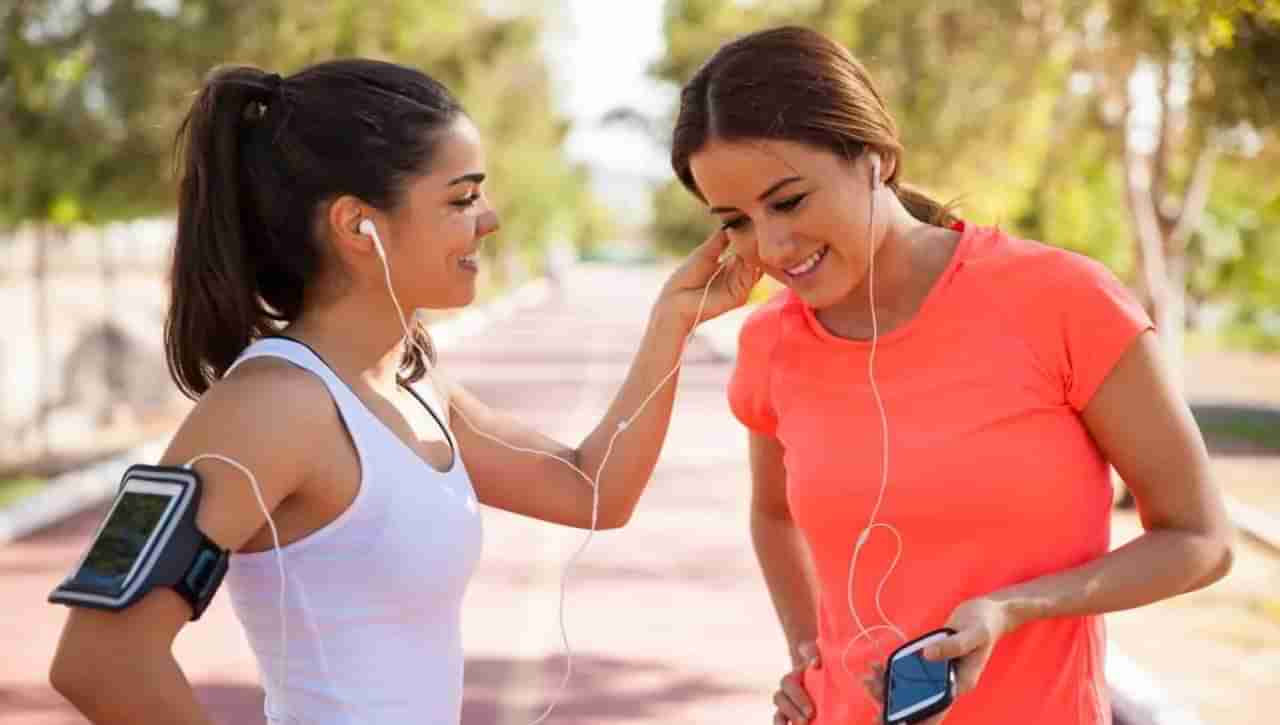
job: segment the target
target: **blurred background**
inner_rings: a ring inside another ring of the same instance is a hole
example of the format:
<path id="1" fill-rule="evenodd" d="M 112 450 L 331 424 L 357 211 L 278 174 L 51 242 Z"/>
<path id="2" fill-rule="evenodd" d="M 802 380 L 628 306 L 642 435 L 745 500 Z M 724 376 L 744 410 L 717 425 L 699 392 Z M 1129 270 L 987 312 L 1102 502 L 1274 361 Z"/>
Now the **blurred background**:
<path id="1" fill-rule="evenodd" d="M 43 490 L 58 476 L 167 433 L 189 406 L 167 377 L 161 344 L 175 195 L 171 151 L 177 125 L 209 69 L 223 62 L 251 63 L 283 74 L 334 56 L 366 55 L 421 67 L 456 92 L 487 139 L 491 196 L 504 216 L 498 243 L 485 246 L 482 302 L 572 264 L 663 266 L 701 241 L 712 228 L 706 211 L 674 181 L 666 158 L 678 87 L 720 44 L 742 33 L 785 22 L 808 25 L 838 38 L 868 66 L 898 121 L 906 148 L 902 179 L 958 206 L 962 217 L 1086 253 L 1106 263 L 1139 294 L 1158 323 L 1229 490 L 1271 522 L 1280 512 L 1280 124 L 1280 0 L 1005 0 L 872 2 L 865 0 L 490 0 L 471 2 L 428 0 L 0 0 L 0 309 L 7 333 L 0 337 L 0 512 Z M 1259 682 L 1277 683 L 1280 598 L 1253 592 L 1237 603 L 1245 617 L 1205 637 L 1267 658 Z M 1226 626 L 1211 599 L 1194 626 Z M 1149 659 L 1159 660 L 1159 636 L 1153 632 Z M 1259 581 L 1280 585 L 1272 567 Z"/>

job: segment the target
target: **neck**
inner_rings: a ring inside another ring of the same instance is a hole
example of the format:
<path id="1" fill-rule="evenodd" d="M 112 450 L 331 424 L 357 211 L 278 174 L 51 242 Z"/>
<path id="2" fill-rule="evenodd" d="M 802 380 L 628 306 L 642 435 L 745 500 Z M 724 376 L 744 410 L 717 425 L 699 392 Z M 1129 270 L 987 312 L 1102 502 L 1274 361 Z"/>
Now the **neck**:
<path id="1" fill-rule="evenodd" d="M 878 201 L 885 209 L 876 213 L 869 243 L 875 245 L 873 274 L 864 274 L 859 282 L 844 299 L 817 312 L 818 318 L 835 334 L 855 339 L 867 339 L 876 334 L 883 335 L 889 330 L 902 324 L 913 315 L 928 290 L 934 276 L 931 266 L 920 252 L 921 245 L 934 243 L 939 232 L 951 233 L 918 220 L 907 211 L 892 192 L 884 192 Z M 874 322 L 871 308 L 872 290 L 874 294 L 875 311 Z"/>
<path id="2" fill-rule="evenodd" d="M 330 300 L 320 300 L 306 305 L 298 319 L 289 325 L 285 332 L 314 347 L 337 372 L 348 380 L 360 379 L 377 389 L 388 390 L 394 388 L 405 347 L 404 330 L 397 318 L 397 310 L 383 286 L 379 295 L 378 290 L 350 289 L 347 294 Z M 412 311 L 405 309 L 406 316 Z"/>

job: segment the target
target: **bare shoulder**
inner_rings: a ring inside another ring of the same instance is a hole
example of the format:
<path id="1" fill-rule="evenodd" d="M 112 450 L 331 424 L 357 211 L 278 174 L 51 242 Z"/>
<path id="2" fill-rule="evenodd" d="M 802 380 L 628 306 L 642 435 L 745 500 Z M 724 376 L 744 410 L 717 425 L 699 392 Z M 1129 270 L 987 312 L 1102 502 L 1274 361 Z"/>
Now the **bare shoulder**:
<path id="1" fill-rule="evenodd" d="M 239 549 L 266 521 L 255 493 L 260 493 L 266 506 L 272 511 L 328 462 L 323 451 L 333 451 L 342 434 L 336 407 L 323 381 L 310 372 L 279 359 L 263 358 L 248 360 L 209 389 L 184 421 L 162 458 L 162 465 L 182 465 L 202 455 L 223 457 L 236 462 L 252 473 L 260 490 L 255 492 L 243 470 L 218 458 L 204 458 L 193 465 L 206 485 L 198 520 L 203 531 L 226 548 Z"/>
<path id="2" fill-rule="evenodd" d="M 307 432 L 320 432 L 327 417 L 335 415 L 332 400 L 323 382 L 312 373 L 279 359 L 261 358 L 246 361 L 225 378 L 215 383 L 201 398 L 184 421 L 165 456 L 167 462 L 182 463 L 190 457 L 209 450 L 209 446 L 236 441 L 251 446 L 276 446 Z"/>
<path id="3" fill-rule="evenodd" d="M 182 465 L 201 454 L 216 454 L 234 460 L 253 474 L 261 491 L 255 492 L 243 472 L 222 461 L 206 459 L 193 464 L 202 481 L 202 494 L 197 515 L 198 528 L 225 549 L 239 550 L 266 521 L 263 507 L 273 511 L 312 475 L 312 470 L 325 464 L 324 451 L 336 448 L 328 442 L 340 423 L 325 384 L 309 372 L 278 359 L 264 358 L 249 360 L 206 392 L 181 426 L 160 462 L 164 465 Z M 149 593 L 126 611 L 111 613 L 75 608 L 69 614 L 55 660 L 54 677 L 67 682 L 96 677 L 91 665 L 117 656 L 119 651 L 168 647 L 191 615 L 187 604 L 173 590 L 161 588 Z"/>

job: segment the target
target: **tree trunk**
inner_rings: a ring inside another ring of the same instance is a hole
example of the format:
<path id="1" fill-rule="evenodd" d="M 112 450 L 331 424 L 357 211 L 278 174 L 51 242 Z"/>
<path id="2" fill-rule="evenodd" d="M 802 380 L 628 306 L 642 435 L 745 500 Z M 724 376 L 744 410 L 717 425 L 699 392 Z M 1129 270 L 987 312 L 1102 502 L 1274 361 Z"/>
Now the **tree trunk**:
<path id="1" fill-rule="evenodd" d="M 1188 259 L 1185 251 L 1171 252 L 1166 261 L 1167 281 L 1163 303 L 1155 309 L 1155 323 L 1159 331 L 1166 361 L 1176 383 L 1180 386 L 1185 385 L 1185 331 L 1187 324 L 1187 277 Z"/>
<path id="2" fill-rule="evenodd" d="M 1139 266 L 1140 290 L 1145 296 L 1144 304 L 1156 325 L 1159 333 L 1166 343 L 1178 328 L 1180 321 L 1170 318 L 1170 312 L 1182 306 L 1171 298 L 1184 296 L 1185 290 L 1176 289 L 1171 278 L 1166 251 L 1166 240 L 1161 230 L 1152 194 L 1150 159 L 1136 153 L 1125 141 L 1125 184 L 1126 198 L 1135 240 L 1135 259 Z M 1166 347 L 1170 355 L 1170 364 L 1180 368 L 1181 348 Z M 1125 122 L 1120 133 L 1128 135 L 1127 113 Z M 1185 281 L 1185 268 L 1182 274 Z"/>
<path id="3" fill-rule="evenodd" d="M 1192 143 L 1189 152 L 1196 154 L 1192 174 L 1178 202 L 1173 205 L 1165 204 L 1174 140 L 1169 133 L 1172 123 L 1168 87 L 1168 71 L 1166 67 L 1162 72 L 1157 146 L 1153 155 L 1140 154 L 1130 144 L 1132 100 L 1126 90 L 1124 117 L 1119 130 L 1123 137 L 1126 199 L 1135 238 L 1135 257 L 1140 267 L 1141 286 L 1146 298 L 1145 303 L 1161 337 L 1167 363 L 1177 384 L 1184 386 L 1184 346 L 1187 317 L 1188 241 L 1202 221 L 1207 204 L 1219 149 L 1217 138 L 1212 132 Z"/>

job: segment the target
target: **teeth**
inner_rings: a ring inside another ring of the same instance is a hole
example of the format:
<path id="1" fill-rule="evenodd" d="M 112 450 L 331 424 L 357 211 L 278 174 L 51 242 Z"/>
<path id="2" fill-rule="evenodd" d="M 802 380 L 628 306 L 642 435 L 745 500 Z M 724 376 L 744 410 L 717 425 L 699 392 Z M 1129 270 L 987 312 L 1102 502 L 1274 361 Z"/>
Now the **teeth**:
<path id="1" fill-rule="evenodd" d="M 822 257 L 823 250 L 819 249 L 799 264 L 793 267 L 785 269 L 787 273 L 796 276 L 806 273 L 814 267 Z"/>
<path id="2" fill-rule="evenodd" d="M 478 261 L 478 253 L 471 253 L 473 254 L 466 255 L 460 258 L 462 262 L 470 264 L 476 264 Z"/>

